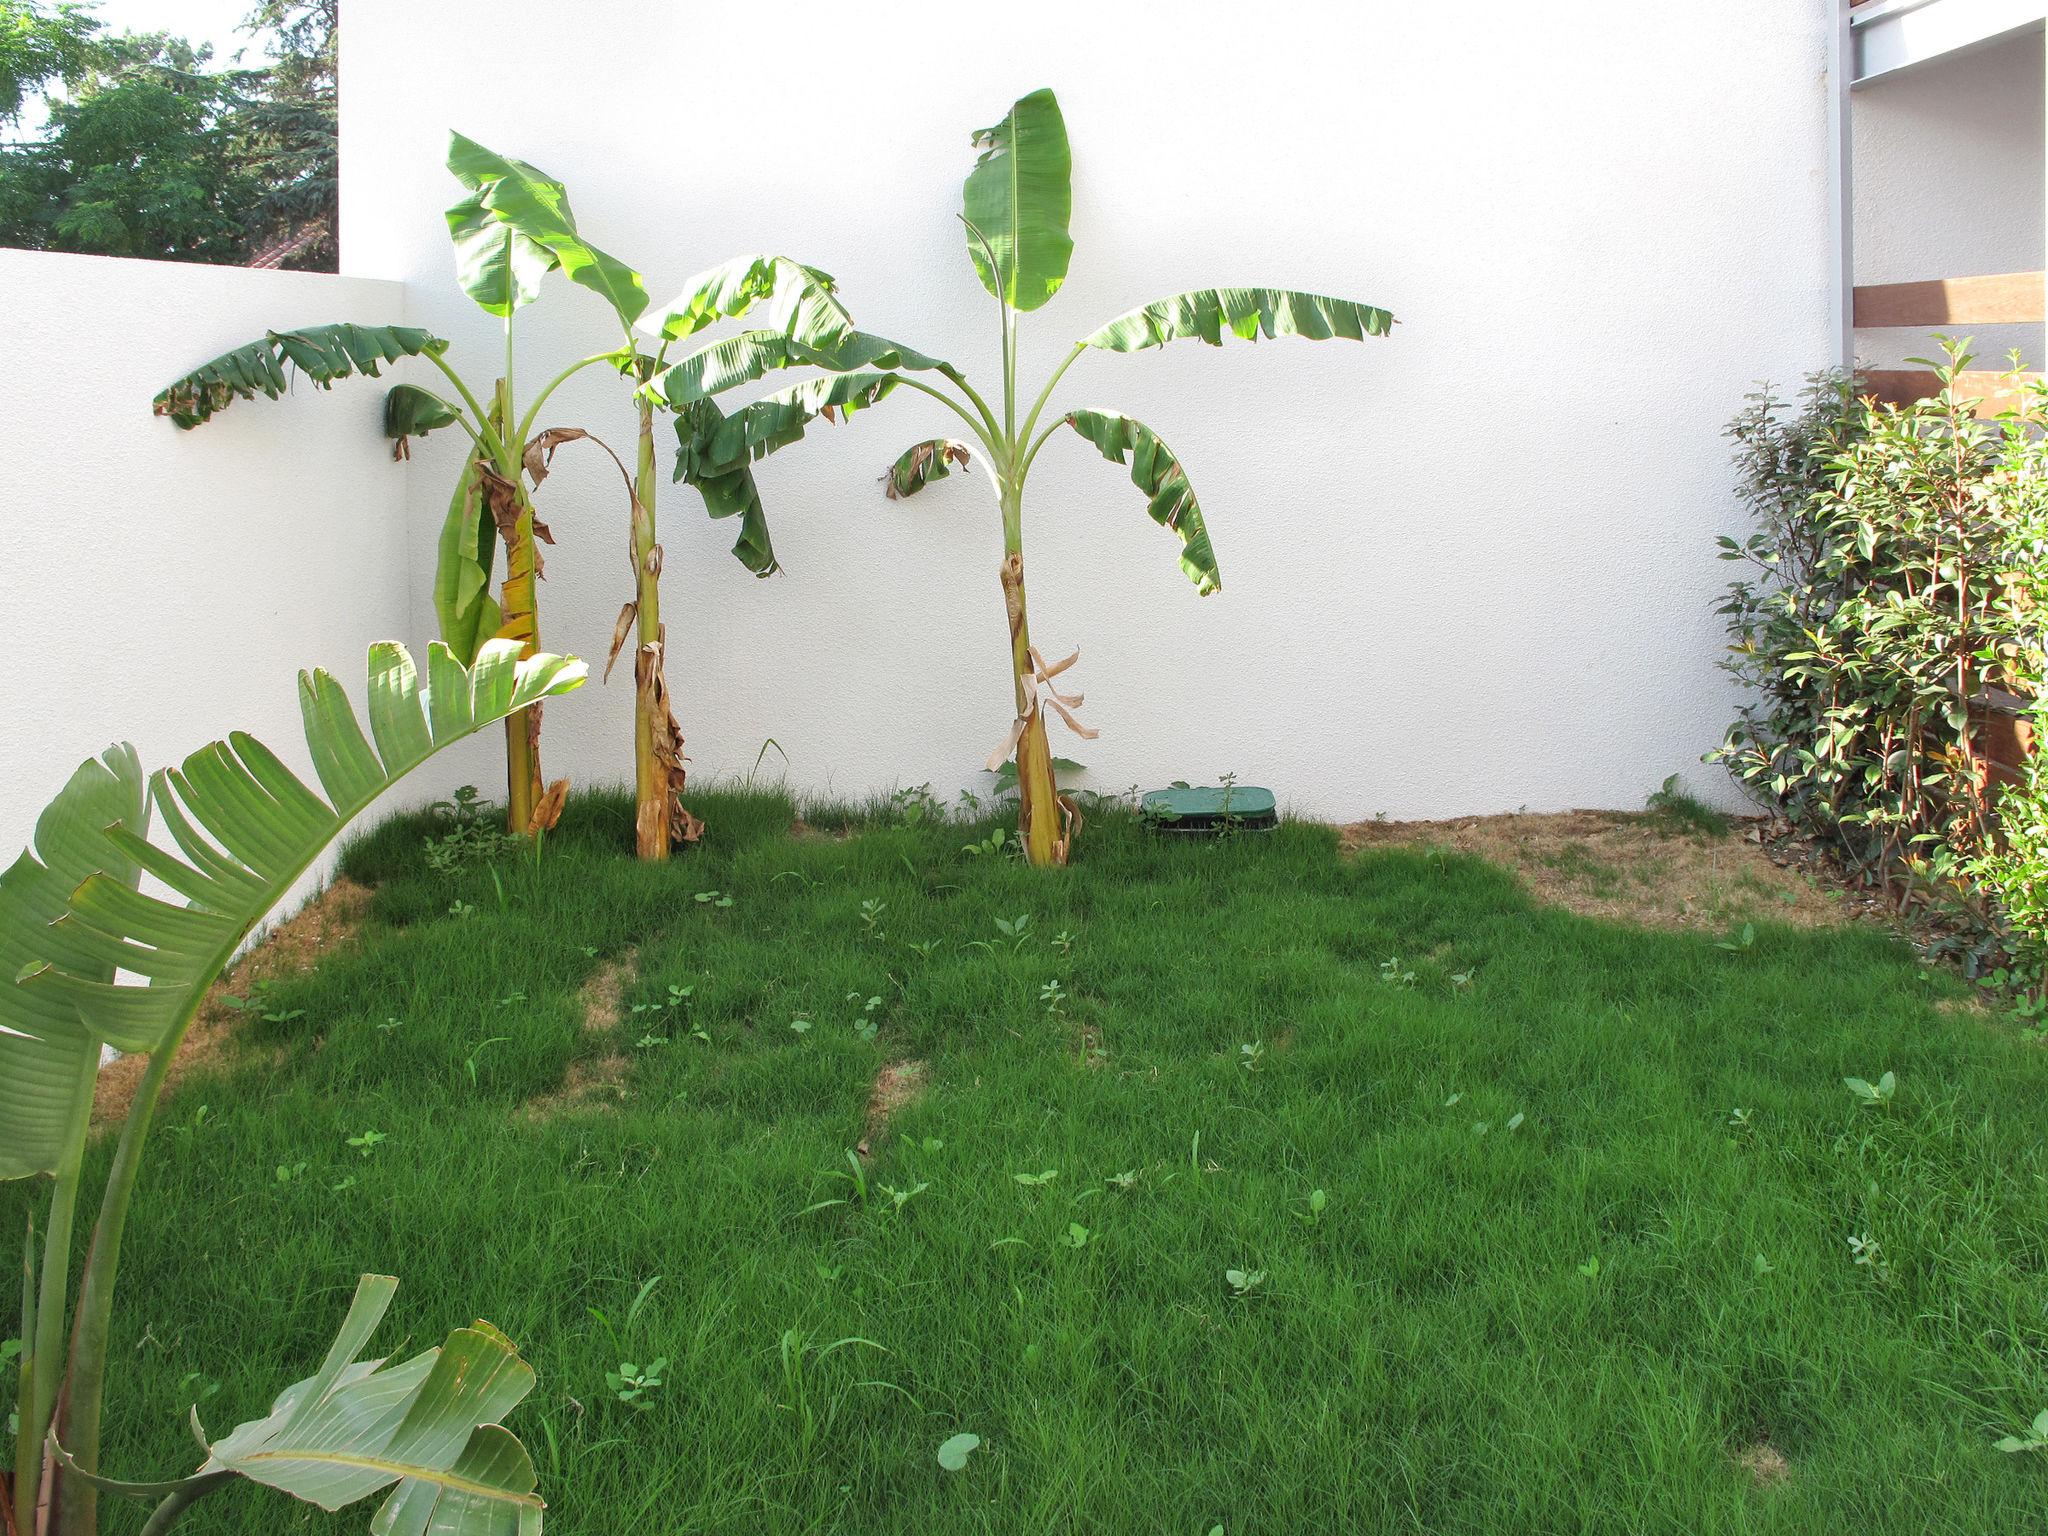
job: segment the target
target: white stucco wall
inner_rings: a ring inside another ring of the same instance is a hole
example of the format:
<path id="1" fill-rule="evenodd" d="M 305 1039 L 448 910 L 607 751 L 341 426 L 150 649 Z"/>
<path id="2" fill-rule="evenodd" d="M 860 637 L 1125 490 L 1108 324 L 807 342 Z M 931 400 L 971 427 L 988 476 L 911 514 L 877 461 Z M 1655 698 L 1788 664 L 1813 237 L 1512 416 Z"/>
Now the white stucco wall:
<path id="1" fill-rule="evenodd" d="M 289 399 L 239 404 L 191 435 L 150 414 L 151 397 L 171 379 L 263 331 L 343 317 L 382 323 L 403 319 L 401 287 L 374 281 L 0 250 L 0 308 L 7 314 L 0 401 L 9 441 L 0 456 L 0 507 L 8 553 L 0 565 L 0 733 L 0 857 L 10 859 L 31 837 L 35 816 L 77 764 L 119 738 L 135 742 L 148 768 L 166 765 L 233 728 L 250 729 L 306 773 L 295 688 L 298 667 L 326 664 L 361 698 L 366 644 L 408 632 L 401 472 L 377 446 L 380 397 L 375 384 L 325 395 L 302 384 Z"/>
<path id="2" fill-rule="evenodd" d="M 2044 38 L 2037 30 L 1870 83 L 1853 93 L 1856 270 L 1859 283 L 1881 283 L 2041 269 L 2044 265 L 2044 187 L 2048 187 L 2044 149 Z M 2003 368 L 2008 350 L 2018 347 L 2029 367 L 2043 366 L 2041 326 L 1959 326 L 1956 333 L 1973 337 L 1979 368 Z M 1937 355 L 1931 333 L 1900 330 L 1859 331 L 1858 358 L 1871 367 L 1901 366 L 1908 357 Z"/>
<path id="3" fill-rule="evenodd" d="M 1236 0 L 1154 3 L 1053 0 L 999 38 L 972 9 L 931 0 L 866 7 L 798 0 L 744 18 L 617 0 L 561 9 L 532 0 L 352 4 L 343 52 L 344 267 L 408 283 L 412 320 L 446 332 L 480 378 L 493 375 L 494 328 L 453 286 L 441 214 L 454 188 L 439 162 L 450 126 L 565 178 L 589 235 L 645 270 L 659 298 L 699 268 L 743 250 L 785 251 L 833 271 L 864 327 L 955 359 L 989 385 L 996 357 L 991 304 L 970 273 L 956 216 L 970 133 L 1039 84 L 1059 90 L 1076 151 L 1073 270 L 1062 295 L 1025 323 L 1024 374 L 1036 377 L 1075 337 L 1139 301 L 1222 282 L 1301 286 L 1390 306 L 1403 321 L 1393 340 L 1091 356 L 1070 373 L 1060 400 L 1129 408 L 1174 445 L 1203 499 L 1226 578 L 1221 595 L 1199 601 L 1124 475 L 1076 438 L 1048 448 L 1033 481 L 1026 528 L 1034 633 L 1051 654 L 1076 646 L 1098 743 L 1054 739 L 1108 789 L 1233 771 L 1313 814 L 1404 817 L 1574 805 L 1635 806 L 1668 773 L 1717 782 L 1697 761 L 1728 719 L 1711 538 L 1734 522 L 1721 428 L 1756 378 L 1791 379 L 1827 357 L 1823 0 L 1741 0 L 1678 12 L 1625 0 L 1455 10 L 1377 0 L 1293 4 L 1273 37 L 1246 35 Z M 995 515 L 982 482 L 957 478 L 902 506 L 881 499 L 875 477 L 904 445 L 948 427 L 940 406 L 905 394 L 760 466 L 785 576 L 755 583 L 685 488 L 663 500 L 672 685 L 698 773 L 743 772 L 772 734 L 802 787 L 857 793 L 931 780 L 943 793 L 970 782 L 1010 716 Z M 540 499 L 556 532 L 541 609 L 549 644 L 600 655 L 627 587 L 622 500 L 610 466 L 571 449 Z M 628 773 L 629 698 L 618 682 L 551 707 L 547 767 L 586 782 Z M 602 304 L 563 283 L 522 317 L 521 379 L 609 340 Z M 426 584 L 458 444 L 425 442 L 408 472 L 416 639 L 431 628 Z M 593 374 L 547 414 L 627 441 L 631 417 L 612 385 Z M 494 783 L 492 753 L 477 747 L 443 775 Z"/>

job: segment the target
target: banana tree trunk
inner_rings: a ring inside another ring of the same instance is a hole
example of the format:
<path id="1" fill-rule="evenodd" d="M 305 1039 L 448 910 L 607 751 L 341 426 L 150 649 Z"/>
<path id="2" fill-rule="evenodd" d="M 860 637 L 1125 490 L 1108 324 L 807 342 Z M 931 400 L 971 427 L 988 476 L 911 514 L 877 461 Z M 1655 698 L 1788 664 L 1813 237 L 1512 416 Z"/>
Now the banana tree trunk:
<path id="1" fill-rule="evenodd" d="M 659 607 L 660 550 L 656 542 L 655 511 L 656 479 L 652 404 L 642 399 L 639 408 L 639 432 L 630 539 L 636 586 L 637 620 L 635 727 L 636 851 L 641 860 L 666 860 L 673 840 L 670 757 L 680 762 L 680 741 L 674 737 L 665 681 L 665 642 Z"/>
<path id="2" fill-rule="evenodd" d="M 1060 810 L 1042 709 L 1037 697 L 1036 670 L 1031 654 L 1021 541 L 1021 493 L 1008 485 L 1001 494 L 1006 553 L 1000 572 L 1009 627 L 1016 717 L 1022 724 L 1016 749 L 1019 801 L 1019 832 L 1028 861 L 1036 867 L 1066 863 L 1067 841 L 1061 834 Z"/>
<path id="3" fill-rule="evenodd" d="M 480 463 L 480 477 L 488 507 L 506 547 L 507 565 L 501 593 L 501 624 L 497 637 L 519 640 L 523 659 L 538 649 L 537 588 L 538 561 L 534 527 L 534 510 L 515 458 L 508 479 L 501 467 Z M 539 756 L 541 709 L 535 704 L 508 716 L 505 722 L 508 778 L 507 807 L 508 830 L 516 836 L 528 832 L 542 785 Z M 500 379 L 493 412 L 502 435 L 513 418 L 508 382 Z"/>

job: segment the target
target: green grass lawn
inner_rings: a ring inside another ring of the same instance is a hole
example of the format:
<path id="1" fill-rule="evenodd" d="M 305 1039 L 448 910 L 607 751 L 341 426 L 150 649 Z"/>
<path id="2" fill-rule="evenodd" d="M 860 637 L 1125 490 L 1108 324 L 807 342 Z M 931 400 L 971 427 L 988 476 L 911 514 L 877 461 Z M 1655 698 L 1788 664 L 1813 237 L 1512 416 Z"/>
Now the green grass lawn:
<path id="1" fill-rule="evenodd" d="M 1116 816 L 1091 820 L 1074 869 L 1044 873 L 961 848 L 986 827 L 870 825 L 852 839 L 789 837 L 790 803 L 771 796 L 703 798 L 711 839 L 663 868 L 628 861 L 630 805 L 586 795 L 543 851 L 448 877 L 426 870 L 419 821 L 391 822 L 352 846 L 346 869 L 379 889 L 362 942 L 271 994 L 243 1052 L 167 1100 L 126 1243 L 105 1468 L 128 1478 L 190 1470 L 189 1403 L 220 1432 L 316 1363 L 362 1270 L 405 1278 L 384 1342 L 428 1342 L 480 1314 L 517 1339 L 541 1380 L 512 1423 L 535 1455 L 554 1533 L 791 1532 L 2000 1532 L 2039 1528 L 2048 1506 L 2048 1458 L 1993 1449 L 2047 1404 L 2047 1057 L 1878 930 L 1757 927 L 1749 947 L 1590 921 L 1533 905 L 1506 874 L 1477 861 L 1397 851 L 1341 858 L 1330 830 L 1302 824 L 1221 845 L 1174 843 Z M 193 1532 L 363 1529 L 245 1486 L 200 1506 Z M 878 1072 L 913 1059 L 927 1075 L 851 1179 Z M 608 1033 L 583 1029 L 585 983 L 632 955 L 625 1015 Z M 662 1384 L 625 1404 L 606 1374 L 658 1356 Z M 1898 1074 L 1891 1104 L 1861 1108 L 1842 1080 Z M 982 1438 L 963 1471 L 942 1471 L 934 1451 L 961 1430 Z M 562 1085 L 623 1070 L 623 1091 L 562 1098 Z M 1785 1475 L 1762 1483 L 1741 1462 L 1767 1446 Z"/>

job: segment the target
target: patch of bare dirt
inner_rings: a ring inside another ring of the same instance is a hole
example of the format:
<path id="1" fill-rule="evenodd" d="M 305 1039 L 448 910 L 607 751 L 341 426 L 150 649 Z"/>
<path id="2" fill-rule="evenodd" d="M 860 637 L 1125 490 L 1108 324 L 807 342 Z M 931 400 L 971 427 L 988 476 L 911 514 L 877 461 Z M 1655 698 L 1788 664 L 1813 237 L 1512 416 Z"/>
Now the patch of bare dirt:
<path id="1" fill-rule="evenodd" d="M 920 1096 L 927 1084 L 928 1064 L 919 1058 L 887 1064 L 878 1074 L 872 1087 L 866 1110 L 864 1135 L 856 1147 L 857 1154 L 864 1159 L 872 1156 L 872 1145 L 882 1137 L 892 1116 Z"/>
<path id="2" fill-rule="evenodd" d="M 603 1048 L 596 1054 L 572 1059 L 559 1088 L 523 1103 L 516 1115 L 523 1121 L 540 1122 L 579 1111 L 614 1108 L 625 1096 L 630 1063 L 618 1046 L 616 1032 L 624 1017 L 624 997 L 637 971 L 637 950 L 629 949 L 617 958 L 601 963 L 580 988 L 578 998 L 584 1036 L 601 1038 Z"/>
<path id="3" fill-rule="evenodd" d="M 242 955 L 208 992 L 166 1075 L 166 1093 L 175 1092 L 183 1078 L 220 1062 L 230 1051 L 245 1052 L 248 1044 L 234 1039 L 244 1014 L 221 1001 L 225 997 L 248 997 L 259 983 L 297 976 L 306 972 L 358 933 L 372 897 L 371 889 L 339 876 L 331 884 Z M 98 1075 L 93 1112 L 95 1129 L 124 1120 L 147 1065 L 147 1056 L 131 1054 L 108 1064 Z"/>
<path id="4" fill-rule="evenodd" d="M 1596 810 L 1545 814 L 1515 814 L 1420 822 L 1361 822 L 1337 828 L 1346 853 L 1381 847 L 1445 850 L 1478 856 L 1515 871 L 1538 899 L 1582 915 L 1666 928 L 1719 931 L 1743 922 L 1771 920 L 1804 927 L 1839 926 L 1857 914 L 1838 888 L 1766 844 L 1761 823 L 1739 822 L 1725 835 L 1672 830 L 1641 814 Z"/>
<path id="5" fill-rule="evenodd" d="M 1782 1453 L 1765 1441 L 1759 1442 L 1736 1453 L 1733 1458 L 1738 1467 L 1747 1473 L 1757 1487 L 1764 1488 L 1776 1486 L 1788 1480 L 1791 1474 L 1791 1465 Z"/>

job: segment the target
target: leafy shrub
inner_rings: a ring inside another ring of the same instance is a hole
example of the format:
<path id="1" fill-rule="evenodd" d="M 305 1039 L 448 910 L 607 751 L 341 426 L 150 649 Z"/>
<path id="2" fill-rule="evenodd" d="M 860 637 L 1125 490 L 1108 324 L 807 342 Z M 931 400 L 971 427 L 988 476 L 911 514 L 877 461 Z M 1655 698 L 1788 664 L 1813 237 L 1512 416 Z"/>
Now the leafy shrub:
<path id="1" fill-rule="evenodd" d="M 2017 848 L 2001 844 L 1971 715 L 1993 688 L 2029 699 L 2041 695 L 2044 661 L 2038 608 L 2048 592 L 2048 390 L 2033 384 L 1999 421 L 1978 421 L 1953 384 L 1970 359 L 1959 344 L 1944 342 L 1940 395 L 1899 408 L 1858 399 L 1850 379 L 1817 374 L 1795 402 L 1760 392 L 1731 425 L 1743 499 L 1757 522 L 1748 540 L 1720 539 L 1723 557 L 1748 566 L 1721 604 L 1732 643 L 1724 666 L 1747 686 L 1748 702 L 1713 754 L 1801 831 L 1827 844 L 1860 880 L 1932 899 L 1979 935 L 1966 946 L 1977 952 L 2001 924 L 1995 901 Z"/>

